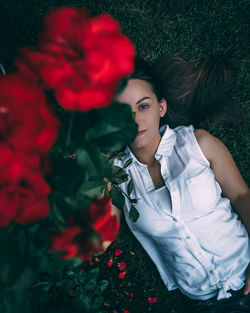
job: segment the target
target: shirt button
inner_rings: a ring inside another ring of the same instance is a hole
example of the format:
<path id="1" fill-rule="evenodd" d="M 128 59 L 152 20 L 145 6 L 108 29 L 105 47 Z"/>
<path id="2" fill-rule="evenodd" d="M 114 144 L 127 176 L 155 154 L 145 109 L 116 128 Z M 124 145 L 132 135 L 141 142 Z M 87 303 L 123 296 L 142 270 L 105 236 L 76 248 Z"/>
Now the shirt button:
<path id="1" fill-rule="evenodd" d="M 191 237 L 190 236 L 186 236 L 186 239 L 191 239 Z"/>
<path id="2" fill-rule="evenodd" d="M 213 271 L 211 270 L 208 272 L 211 274 L 213 274 Z"/>
<path id="3" fill-rule="evenodd" d="M 173 221 L 175 222 L 179 221 L 174 217 L 173 216 Z"/>

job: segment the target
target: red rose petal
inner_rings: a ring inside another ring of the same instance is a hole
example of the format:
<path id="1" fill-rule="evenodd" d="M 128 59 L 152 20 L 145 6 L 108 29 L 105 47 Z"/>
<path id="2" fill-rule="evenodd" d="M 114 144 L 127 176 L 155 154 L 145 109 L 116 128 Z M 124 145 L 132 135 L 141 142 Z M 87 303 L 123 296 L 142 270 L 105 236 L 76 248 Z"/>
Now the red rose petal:
<path id="1" fill-rule="evenodd" d="M 154 298 L 149 297 L 148 299 L 148 303 L 152 304 L 154 302 Z"/>
<path id="2" fill-rule="evenodd" d="M 124 279 L 124 278 L 126 274 L 126 272 L 121 272 L 120 274 L 119 272 L 119 277 L 120 279 Z"/>
<path id="3" fill-rule="evenodd" d="M 158 297 L 155 297 L 153 299 L 155 303 L 158 299 Z"/>
<path id="4" fill-rule="evenodd" d="M 122 250 L 118 249 L 116 249 L 115 252 L 115 256 L 119 256 L 122 252 Z"/>
<path id="5" fill-rule="evenodd" d="M 107 263 L 108 266 L 111 267 L 113 263 L 113 260 L 109 260 Z"/>
<path id="6" fill-rule="evenodd" d="M 122 34 L 120 24 L 108 14 L 103 14 L 96 17 L 90 17 L 87 9 L 83 8 L 78 8 L 63 7 L 49 11 L 45 19 L 43 32 L 40 34 L 37 47 L 34 49 L 22 49 L 20 57 L 15 61 L 20 73 L 30 80 L 39 81 L 42 86 L 47 89 L 51 89 L 62 107 L 68 110 L 74 110 L 85 111 L 106 106 L 111 103 L 121 79 L 125 77 L 133 72 L 135 51 L 132 43 L 126 36 Z"/>
<path id="7" fill-rule="evenodd" d="M 118 266 L 119 270 L 123 271 L 126 267 L 126 263 L 125 262 L 122 262 L 118 263 Z"/>
<path id="8" fill-rule="evenodd" d="M 134 296 L 134 294 L 132 293 L 130 293 L 130 297 L 133 298 Z"/>

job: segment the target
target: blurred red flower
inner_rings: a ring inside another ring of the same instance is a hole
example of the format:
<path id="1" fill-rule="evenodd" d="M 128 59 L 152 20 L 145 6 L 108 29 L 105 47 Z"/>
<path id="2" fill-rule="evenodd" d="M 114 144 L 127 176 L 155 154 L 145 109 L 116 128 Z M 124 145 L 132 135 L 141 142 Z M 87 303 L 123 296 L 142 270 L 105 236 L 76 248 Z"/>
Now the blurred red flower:
<path id="1" fill-rule="evenodd" d="M 84 211 L 84 217 L 89 217 L 93 229 L 86 229 L 77 225 L 65 228 L 63 231 L 56 231 L 52 236 L 52 244 L 49 250 L 61 250 L 60 256 L 65 259 L 69 259 L 73 257 L 77 257 L 81 259 L 91 260 L 93 254 L 97 253 L 104 252 L 103 243 L 105 241 L 112 241 L 115 239 L 119 229 L 119 223 L 117 217 L 111 214 L 111 197 L 107 196 L 99 199 L 94 198 L 92 203 L 87 210 Z M 99 238 L 93 236 L 93 230 L 97 233 Z M 109 262 L 108 265 L 111 266 L 113 262 Z"/>
<path id="2" fill-rule="evenodd" d="M 50 191 L 50 187 L 48 185 L 45 181 L 42 175 L 38 172 L 32 172 L 27 170 L 26 175 L 23 176 L 22 179 L 14 180 L 8 183 L 4 184 L 0 184 L 0 227 L 6 227 L 13 221 L 23 224 L 36 222 L 42 218 L 46 217 L 49 213 L 49 208 L 48 195 Z"/>
<path id="3" fill-rule="evenodd" d="M 119 277 L 120 279 L 124 279 L 124 278 L 126 274 L 126 272 L 121 272 L 120 274 L 119 272 Z"/>
<path id="4" fill-rule="evenodd" d="M 150 297 L 148 299 L 148 303 L 152 304 L 153 303 L 157 301 L 158 299 L 158 297 L 152 297 L 154 298 Z"/>
<path id="5" fill-rule="evenodd" d="M 119 264 L 118 262 L 118 267 L 120 271 L 123 271 L 126 267 L 126 263 L 124 262 L 120 262 Z"/>
<path id="6" fill-rule="evenodd" d="M 51 10 L 45 19 L 45 28 L 39 38 L 37 49 L 32 50 L 25 48 L 20 50 L 21 56 L 16 60 L 16 64 L 20 72 L 32 80 L 40 81 L 45 89 L 53 90 L 56 98 L 63 108 L 70 110 L 77 110 L 84 111 L 109 105 L 113 98 L 119 84 L 120 80 L 133 71 L 134 48 L 129 39 L 121 33 L 121 28 L 117 21 L 107 14 L 103 14 L 97 17 L 90 18 L 86 8 L 61 7 L 62 8 Z"/>
<path id="7" fill-rule="evenodd" d="M 64 259 L 69 259 L 75 257 L 82 259 L 91 260 L 93 250 L 99 247 L 101 248 L 101 241 L 94 241 L 96 242 L 91 241 L 90 234 L 89 230 L 87 230 L 79 226 L 73 226 L 64 229 L 63 231 L 56 231 L 52 236 L 52 243 L 50 247 L 49 251 L 56 250 L 60 250 L 60 257 Z"/>
<path id="8" fill-rule="evenodd" d="M 107 263 L 108 266 L 111 267 L 113 263 L 113 260 L 109 260 Z"/>
<path id="9" fill-rule="evenodd" d="M 111 215 L 112 211 L 111 210 L 111 198 L 110 196 L 106 196 L 98 199 L 99 198 L 94 198 L 92 203 L 86 213 L 90 215 L 91 222 L 94 229 L 99 234 L 103 241 L 114 241 L 118 233 L 120 224 L 116 216 L 115 215 Z"/>
<path id="10" fill-rule="evenodd" d="M 122 250 L 118 249 L 116 249 L 115 252 L 115 256 L 119 256 L 122 252 Z"/>
<path id="11" fill-rule="evenodd" d="M 23 77 L 17 74 L 12 74 L 0 77 L 0 160 L 0 164 L 8 165 L 2 162 L 1 157 L 6 158 L 8 153 L 11 158 L 19 154 L 22 157 L 24 153 L 23 161 L 36 168 L 40 167 L 40 156 L 44 156 L 48 153 L 57 137 L 59 126 L 59 122 L 52 114 L 48 104 L 46 102 L 43 92 L 33 83 L 25 81 Z M 4 152 L 2 156 L 2 151 Z"/>
<path id="12" fill-rule="evenodd" d="M 42 174 L 48 174 L 49 167 L 46 158 L 47 154 L 51 148 L 57 136 L 59 125 L 59 121 L 53 116 L 49 107 L 45 100 L 43 92 L 35 85 L 17 74 L 12 74 L 0 77 L 0 190 L 0 227 L 6 227 L 13 221 L 20 223 L 33 223 L 47 216 L 49 212 L 48 196 L 50 189 Z"/>

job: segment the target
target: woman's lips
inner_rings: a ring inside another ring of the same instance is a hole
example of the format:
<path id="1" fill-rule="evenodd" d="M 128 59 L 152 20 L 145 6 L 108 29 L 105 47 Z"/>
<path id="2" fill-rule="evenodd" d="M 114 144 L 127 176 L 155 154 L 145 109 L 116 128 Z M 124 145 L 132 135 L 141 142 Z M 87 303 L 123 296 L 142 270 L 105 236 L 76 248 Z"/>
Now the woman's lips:
<path id="1" fill-rule="evenodd" d="M 144 132 L 145 133 L 146 130 L 141 130 L 143 131 L 139 131 L 137 135 L 137 136 L 141 136 Z"/>

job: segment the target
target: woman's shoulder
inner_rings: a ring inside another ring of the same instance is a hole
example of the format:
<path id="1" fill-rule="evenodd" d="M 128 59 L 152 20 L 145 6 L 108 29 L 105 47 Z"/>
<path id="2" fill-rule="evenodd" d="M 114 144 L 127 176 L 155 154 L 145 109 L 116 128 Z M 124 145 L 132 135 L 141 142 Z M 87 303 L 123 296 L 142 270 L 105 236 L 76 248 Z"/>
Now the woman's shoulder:
<path id="1" fill-rule="evenodd" d="M 194 135 L 196 139 L 200 146 L 206 147 L 204 146 L 211 144 L 211 142 L 217 137 L 212 136 L 209 132 L 203 129 L 194 129 Z"/>
<path id="2" fill-rule="evenodd" d="M 184 149 L 185 146 L 186 151 L 195 158 L 200 157 L 207 164 L 211 162 L 211 152 L 217 148 L 219 140 L 204 129 L 195 129 L 192 124 L 187 126 L 179 126 L 173 129 L 177 136 L 176 141 L 178 147 Z"/>
<path id="3" fill-rule="evenodd" d="M 204 129 L 195 129 L 193 125 L 188 125 L 190 126 L 179 126 L 173 129 L 179 135 L 181 135 L 185 137 L 188 137 L 199 144 L 199 145 L 205 149 L 211 148 L 213 146 L 219 143 L 221 141 L 215 137 L 209 133 L 209 132 Z"/>
<path id="4" fill-rule="evenodd" d="M 225 145 L 217 138 L 211 134 L 207 131 L 203 129 L 195 129 L 194 131 L 194 135 L 202 151 L 208 160 L 211 162 L 217 154 L 219 152 L 225 151 L 226 149 Z"/>

